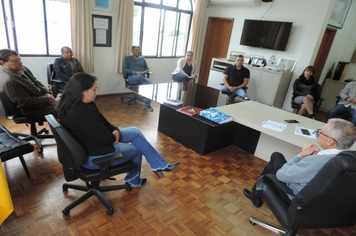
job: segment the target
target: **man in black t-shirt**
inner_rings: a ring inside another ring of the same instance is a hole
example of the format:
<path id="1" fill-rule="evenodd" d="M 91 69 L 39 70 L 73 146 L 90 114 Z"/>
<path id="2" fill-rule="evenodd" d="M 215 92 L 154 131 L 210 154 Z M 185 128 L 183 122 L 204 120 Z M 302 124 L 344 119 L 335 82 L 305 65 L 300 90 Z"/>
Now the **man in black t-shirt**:
<path id="1" fill-rule="evenodd" d="M 244 58 L 242 55 L 238 55 L 235 61 L 235 64 L 227 67 L 223 74 L 223 79 L 224 85 L 222 85 L 219 89 L 224 92 L 228 93 L 229 95 L 227 99 L 227 104 L 229 104 L 233 103 L 236 96 L 246 97 L 246 93 L 244 89 L 247 85 L 250 77 L 250 71 L 246 68 L 243 66 Z"/>

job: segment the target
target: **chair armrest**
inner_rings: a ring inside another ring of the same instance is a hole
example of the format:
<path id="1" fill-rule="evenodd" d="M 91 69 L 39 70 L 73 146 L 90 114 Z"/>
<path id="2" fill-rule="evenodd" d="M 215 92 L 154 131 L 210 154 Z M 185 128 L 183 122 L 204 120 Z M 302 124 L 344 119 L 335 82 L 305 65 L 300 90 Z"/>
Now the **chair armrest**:
<path id="1" fill-rule="evenodd" d="M 301 199 L 297 198 L 296 196 L 290 188 L 283 182 L 278 180 L 275 174 L 265 174 L 258 179 L 256 186 L 256 190 L 259 194 L 263 194 L 263 180 L 267 180 L 273 183 L 279 192 L 280 194 L 284 194 L 288 196 L 287 197 L 293 201 L 297 202 L 301 202 Z"/>
<path id="2" fill-rule="evenodd" d="M 123 155 L 120 153 L 116 153 L 112 154 L 97 158 L 91 161 L 95 165 L 99 165 L 101 179 L 106 179 L 110 177 L 109 174 L 110 164 L 112 161 L 117 160 L 123 158 Z"/>
<path id="3" fill-rule="evenodd" d="M 61 81 L 56 79 L 52 79 L 51 82 L 52 83 L 64 83 Z"/>
<path id="4" fill-rule="evenodd" d="M 341 98 L 341 96 L 336 96 L 337 100 L 336 99 L 336 104 L 334 105 L 337 105 Z"/>
<path id="5" fill-rule="evenodd" d="M 108 155 L 101 157 L 97 158 L 91 161 L 95 165 L 100 165 L 98 166 L 105 164 L 109 163 L 109 165 L 112 161 L 117 160 L 123 158 L 123 155 L 120 153 L 116 153 Z"/>

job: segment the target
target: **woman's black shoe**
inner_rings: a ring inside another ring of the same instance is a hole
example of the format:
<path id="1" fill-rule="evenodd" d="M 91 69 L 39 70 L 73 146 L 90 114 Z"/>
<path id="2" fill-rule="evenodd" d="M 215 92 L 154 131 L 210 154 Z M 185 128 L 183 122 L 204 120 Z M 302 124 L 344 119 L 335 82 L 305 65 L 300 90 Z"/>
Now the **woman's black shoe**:
<path id="1" fill-rule="evenodd" d="M 177 162 L 173 164 L 169 164 L 165 169 L 161 170 L 154 171 L 155 174 L 160 178 L 164 176 L 164 173 L 163 175 L 162 171 L 169 172 L 170 172 L 176 168 L 179 164 L 179 162 Z"/>

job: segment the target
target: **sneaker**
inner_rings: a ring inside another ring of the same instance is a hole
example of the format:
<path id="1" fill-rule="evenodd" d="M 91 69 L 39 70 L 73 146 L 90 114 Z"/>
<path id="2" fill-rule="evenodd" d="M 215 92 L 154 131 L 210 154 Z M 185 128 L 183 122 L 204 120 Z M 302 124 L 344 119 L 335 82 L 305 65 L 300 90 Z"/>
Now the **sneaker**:
<path id="1" fill-rule="evenodd" d="M 145 108 L 151 112 L 155 111 L 154 110 L 150 105 L 151 104 L 147 104 L 146 106 L 145 104 Z"/>

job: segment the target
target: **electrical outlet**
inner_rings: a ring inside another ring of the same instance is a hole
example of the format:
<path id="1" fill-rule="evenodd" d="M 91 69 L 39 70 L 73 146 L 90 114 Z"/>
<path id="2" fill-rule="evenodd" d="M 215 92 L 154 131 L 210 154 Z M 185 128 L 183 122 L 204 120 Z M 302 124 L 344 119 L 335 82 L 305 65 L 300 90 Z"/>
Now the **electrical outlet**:
<path id="1" fill-rule="evenodd" d="M 114 85 L 116 86 L 120 86 L 120 81 L 118 80 L 116 81 L 114 81 Z"/>

